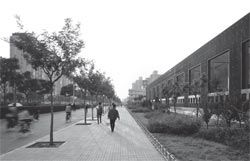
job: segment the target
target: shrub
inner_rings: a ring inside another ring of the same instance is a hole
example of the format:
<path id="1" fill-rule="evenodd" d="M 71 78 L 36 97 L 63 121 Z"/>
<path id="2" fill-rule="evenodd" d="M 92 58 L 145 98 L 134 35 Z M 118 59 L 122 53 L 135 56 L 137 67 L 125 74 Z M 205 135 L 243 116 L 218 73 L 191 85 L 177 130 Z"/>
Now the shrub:
<path id="1" fill-rule="evenodd" d="M 149 131 L 153 133 L 167 133 L 181 135 L 191 135 L 199 131 L 199 130 L 201 126 L 201 121 L 196 121 L 195 118 L 189 116 L 181 115 L 169 114 L 171 115 L 165 114 L 163 115 L 155 115 L 150 118 L 148 126 Z"/>
<path id="2" fill-rule="evenodd" d="M 130 104 L 126 106 L 128 107 L 127 108 L 131 109 L 135 109 L 137 107 L 134 105 Z"/>
<path id="3" fill-rule="evenodd" d="M 157 110 L 154 111 L 150 110 L 152 111 L 147 113 L 143 116 L 148 119 L 149 119 L 153 117 L 163 117 L 161 116 L 166 114 L 161 111 Z"/>
<path id="4" fill-rule="evenodd" d="M 197 134 L 196 132 L 195 137 L 199 137 L 204 139 L 217 142 L 222 143 L 225 141 L 225 136 L 226 134 L 224 128 L 219 128 L 219 127 L 217 128 L 204 129 L 202 128 Z"/>
<path id="5" fill-rule="evenodd" d="M 249 131 L 239 128 L 221 128 L 217 127 L 215 128 L 205 129 L 201 129 L 196 135 L 195 133 L 195 137 L 199 137 L 208 140 L 213 141 L 227 145 L 244 151 L 249 151 L 250 144 L 250 140 Z"/>
<path id="6" fill-rule="evenodd" d="M 151 110 L 147 108 L 139 108 L 135 109 L 132 109 L 132 112 L 137 113 L 144 113 L 152 111 Z"/>

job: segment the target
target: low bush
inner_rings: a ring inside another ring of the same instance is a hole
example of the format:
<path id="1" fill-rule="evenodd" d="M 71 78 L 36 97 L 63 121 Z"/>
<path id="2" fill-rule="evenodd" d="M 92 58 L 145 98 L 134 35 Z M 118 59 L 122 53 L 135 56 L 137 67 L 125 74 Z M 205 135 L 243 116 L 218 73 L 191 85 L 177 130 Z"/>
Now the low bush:
<path id="1" fill-rule="evenodd" d="M 144 115 L 144 117 L 148 119 L 149 119 L 155 115 L 155 113 L 154 112 L 150 112 Z"/>
<path id="2" fill-rule="evenodd" d="M 152 111 L 151 110 L 147 108 L 139 108 L 135 109 L 132 109 L 132 112 L 137 113 L 144 113 Z"/>
<path id="3" fill-rule="evenodd" d="M 212 141 L 213 141 L 236 148 L 241 150 L 250 152 L 249 150 L 250 144 L 250 136 L 249 131 L 243 130 L 245 129 L 237 128 L 236 127 L 230 128 L 215 127 L 213 128 L 207 129 L 203 128 L 197 133 L 193 136 L 197 137 Z"/>
<path id="4" fill-rule="evenodd" d="M 131 109 L 135 109 L 137 107 L 135 105 L 129 104 L 128 103 L 127 108 Z"/>
<path id="5" fill-rule="evenodd" d="M 160 115 L 164 115 L 164 113 L 162 111 L 158 110 L 153 111 L 151 110 L 152 111 L 147 113 L 143 116 L 148 119 L 149 119 L 153 117 L 163 117 Z"/>
<path id="6" fill-rule="evenodd" d="M 149 120 L 148 126 L 148 130 L 153 133 L 165 133 L 181 135 L 185 135 L 185 136 L 194 134 L 194 133 L 198 132 L 201 126 L 201 122 L 199 119 L 198 121 L 194 118 L 189 116 L 174 114 L 165 114 L 163 115 L 156 115 L 152 116 Z"/>

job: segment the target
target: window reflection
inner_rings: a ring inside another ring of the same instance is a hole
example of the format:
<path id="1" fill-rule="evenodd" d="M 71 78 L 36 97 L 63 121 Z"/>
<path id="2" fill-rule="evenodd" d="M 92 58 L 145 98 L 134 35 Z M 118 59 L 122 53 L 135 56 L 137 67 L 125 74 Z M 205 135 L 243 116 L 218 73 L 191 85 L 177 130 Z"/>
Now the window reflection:
<path id="1" fill-rule="evenodd" d="M 194 81 L 195 80 L 199 80 L 200 78 L 200 71 L 201 73 L 200 68 L 200 64 L 199 66 L 192 68 L 189 72 L 189 82 L 191 85 Z"/>
<path id="2" fill-rule="evenodd" d="M 179 85 L 184 84 L 184 73 L 181 74 L 176 77 L 177 81 L 177 82 Z"/>
<path id="3" fill-rule="evenodd" d="M 246 41 L 248 42 L 243 43 L 242 50 L 242 87 L 243 89 L 250 88 L 250 41 Z"/>
<path id="4" fill-rule="evenodd" d="M 209 88 L 210 92 L 217 92 L 224 91 L 228 91 L 229 87 L 229 51 L 225 53 L 214 58 L 209 61 Z"/>

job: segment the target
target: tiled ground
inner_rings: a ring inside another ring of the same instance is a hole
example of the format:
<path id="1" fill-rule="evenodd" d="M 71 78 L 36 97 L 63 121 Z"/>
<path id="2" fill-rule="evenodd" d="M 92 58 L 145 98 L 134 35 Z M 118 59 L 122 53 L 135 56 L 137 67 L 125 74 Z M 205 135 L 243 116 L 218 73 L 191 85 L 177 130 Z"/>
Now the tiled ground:
<path id="1" fill-rule="evenodd" d="M 115 132 L 111 133 L 106 114 L 103 118 L 103 123 L 98 125 L 95 120 L 92 124 L 87 126 L 81 125 L 75 125 L 71 126 L 59 131 L 54 134 L 54 141 L 67 141 L 58 148 L 28 148 L 22 147 L 6 154 L 1 156 L 0 160 L 46 160 L 71 160 L 98 161 L 118 161 L 122 160 L 127 161 L 159 161 L 164 160 L 160 154 L 155 149 L 146 136 L 127 111 L 126 109 L 122 108 L 118 108 L 120 115 L 121 119 L 116 122 Z M 45 137 L 38 140 L 40 141 L 48 141 L 48 136 Z"/>

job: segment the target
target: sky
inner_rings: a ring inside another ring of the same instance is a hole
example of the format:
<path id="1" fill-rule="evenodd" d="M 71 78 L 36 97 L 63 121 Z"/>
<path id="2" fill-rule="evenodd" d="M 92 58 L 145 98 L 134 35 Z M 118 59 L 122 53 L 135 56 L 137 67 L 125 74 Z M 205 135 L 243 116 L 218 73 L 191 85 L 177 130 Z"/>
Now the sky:
<path id="1" fill-rule="evenodd" d="M 141 76 L 145 79 L 155 70 L 162 74 L 219 34 L 238 20 L 250 12 L 250 0 L 157 0 L 21 0 L 12 0 L 4 1 L 2 0 L 0 8 L 0 38 L 7 38 L 14 32 L 19 32 L 14 16 L 19 15 L 23 22 L 25 28 L 36 33 L 40 33 L 45 30 L 52 32 L 60 30 L 64 23 L 64 18 L 72 18 L 74 22 L 81 22 L 81 38 L 85 41 L 85 46 L 79 56 L 85 58 L 91 59 L 95 62 L 96 68 L 105 73 L 107 77 L 111 77 L 117 95 L 122 99 L 128 97 L 128 89 L 132 88 L 132 83 Z M 0 56 L 9 58 L 9 44 L 0 40 Z"/>

